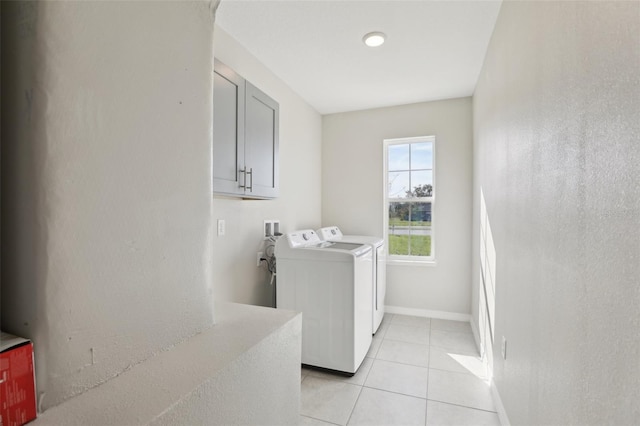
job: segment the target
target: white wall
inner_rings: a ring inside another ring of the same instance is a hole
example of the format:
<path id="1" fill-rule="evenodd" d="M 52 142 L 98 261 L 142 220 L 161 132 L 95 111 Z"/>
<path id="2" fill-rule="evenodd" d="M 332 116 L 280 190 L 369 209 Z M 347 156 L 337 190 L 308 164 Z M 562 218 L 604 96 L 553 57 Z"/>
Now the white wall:
<path id="1" fill-rule="evenodd" d="M 281 223 L 281 233 L 298 229 L 319 227 L 321 214 L 321 116 L 314 110 L 243 47 L 222 29 L 215 26 L 215 56 L 278 102 L 280 107 L 280 196 L 274 200 L 247 200 L 225 197 L 213 197 L 215 219 L 224 219 L 226 223 L 226 236 L 214 236 L 213 262 L 216 273 L 214 277 L 214 288 L 217 300 L 272 306 L 272 289 L 269 284 L 269 276 L 265 267 L 256 268 L 256 253 L 263 250 L 262 229 L 264 219 L 278 219 Z"/>
<path id="2" fill-rule="evenodd" d="M 406 308 L 464 314 L 470 314 L 470 276 L 472 185 L 472 135 L 471 98 L 456 99 L 329 115 L 323 116 L 322 185 L 322 226 L 338 225 L 346 234 L 383 235 L 383 139 L 436 135 L 436 183 L 437 201 L 434 220 L 434 239 L 436 247 L 437 266 L 417 266 L 389 265 L 387 269 L 387 292 L 386 305 Z"/>
<path id="3" fill-rule="evenodd" d="M 217 2 L 131 2 L 2 2 L 2 329 L 34 340 L 38 392 L 43 410 L 106 380 L 161 350 L 213 324 L 212 271 L 211 127 L 212 123 L 213 15 Z"/>
<path id="4" fill-rule="evenodd" d="M 512 424 L 636 424 L 640 416 L 640 340 L 637 335 L 640 325 L 640 144 L 640 2 L 513 2 L 504 1 L 474 97 L 475 191 L 474 226 L 474 279 L 478 276 L 480 189 L 483 193 L 496 251 L 496 342 L 507 336 L 507 359 L 501 359 L 499 342 L 493 352 L 495 383 Z M 478 284 L 475 280 L 473 298 L 474 318 L 477 322 Z"/>

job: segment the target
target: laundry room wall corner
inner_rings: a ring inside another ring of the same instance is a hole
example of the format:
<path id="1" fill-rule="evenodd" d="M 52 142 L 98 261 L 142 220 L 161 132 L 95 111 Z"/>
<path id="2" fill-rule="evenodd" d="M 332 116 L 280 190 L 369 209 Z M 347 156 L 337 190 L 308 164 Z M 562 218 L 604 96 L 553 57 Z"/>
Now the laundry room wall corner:
<path id="1" fill-rule="evenodd" d="M 383 236 L 383 141 L 387 139 L 436 135 L 436 188 L 437 200 L 434 223 L 437 265 L 404 265 L 389 263 L 387 269 L 386 305 L 420 311 L 441 312 L 466 315 L 470 314 L 472 175 L 472 110 L 470 97 L 327 115 L 323 117 L 322 226 L 338 225 L 345 234 Z"/>

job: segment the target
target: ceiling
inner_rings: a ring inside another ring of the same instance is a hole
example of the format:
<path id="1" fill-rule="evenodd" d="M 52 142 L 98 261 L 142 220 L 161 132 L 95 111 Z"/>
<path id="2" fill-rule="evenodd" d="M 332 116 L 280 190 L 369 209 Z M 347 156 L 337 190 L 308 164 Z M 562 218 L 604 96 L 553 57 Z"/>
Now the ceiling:
<path id="1" fill-rule="evenodd" d="M 473 93 L 502 1 L 492 0 L 461 1 L 457 0 L 375 0 L 371 1 L 355 0 L 332 1 L 328 0 L 222 0 L 216 15 L 216 23 L 234 38 L 321 114 L 341 112 L 468 96 Z M 366 47 L 362 41 L 363 34 L 379 30 L 387 35 L 386 43 L 378 48 Z"/>

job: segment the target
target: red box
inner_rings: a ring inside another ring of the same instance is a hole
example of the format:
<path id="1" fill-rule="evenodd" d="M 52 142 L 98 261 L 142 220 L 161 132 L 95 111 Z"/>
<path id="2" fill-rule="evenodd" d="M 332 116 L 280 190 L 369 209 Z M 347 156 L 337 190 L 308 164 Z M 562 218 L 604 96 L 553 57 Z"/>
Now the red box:
<path id="1" fill-rule="evenodd" d="M 1 332 L 0 337 L 0 426 L 20 426 L 36 418 L 37 412 L 36 408 L 34 367 L 33 344 L 29 340 Z"/>

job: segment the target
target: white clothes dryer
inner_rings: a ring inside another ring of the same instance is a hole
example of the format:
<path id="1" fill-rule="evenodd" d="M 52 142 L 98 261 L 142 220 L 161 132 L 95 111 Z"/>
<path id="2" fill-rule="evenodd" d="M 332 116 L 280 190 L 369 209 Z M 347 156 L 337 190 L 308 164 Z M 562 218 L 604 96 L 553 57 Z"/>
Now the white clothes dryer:
<path id="1" fill-rule="evenodd" d="M 337 226 L 331 226 L 320 228 L 317 232 L 322 240 L 327 241 L 337 241 L 354 243 L 367 244 L 371 246 L 373 251 L 373 261 L 372 265 L 373 271 L 372 324 L 372 334 L 376 333 L 384 317 L 385 310 L 386 284 L 386 252 L 384 243 L 384 239 L 378 237 L 354 235 L 344 235 Z"/>
<path id="2" fill-rule="evenodd" d="M 302 364 L 333 370 L 353 375 L 362 363 L 372 342 L 371 329 L 373 277 L 372 273 L 373 251 L 369 245 L 360 243 L 323 242 L 314 230 L 302 230 L 286 234 L 276 242 L 275 253 L 277 261 L 277 308 L 294 310 L 302 312 Z"/>

